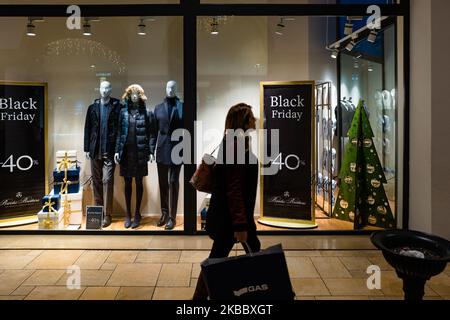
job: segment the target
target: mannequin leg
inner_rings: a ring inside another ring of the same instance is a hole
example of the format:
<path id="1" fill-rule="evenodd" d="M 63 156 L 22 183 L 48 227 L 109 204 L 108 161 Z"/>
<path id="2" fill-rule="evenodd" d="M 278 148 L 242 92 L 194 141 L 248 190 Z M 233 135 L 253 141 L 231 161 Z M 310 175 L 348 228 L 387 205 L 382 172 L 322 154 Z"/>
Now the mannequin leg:
<path id="1" fill-rule="evenodd" d="M 103 161 L 103 190 L 104 204 L 105 218 L 103 224 L 104 228 L 108 227 L 111 223 L 112 219 L 113 203 L 114 181 L 114 176 L 115 166 L 114 161 L 110 159 L 104 158 Z"/>
<path id="2" fill-rule="evenodd" d="M 143 177 L 135 177 L 136 189 L 136 206 L 134 218 L 132 226 L 133 229 L 138 228 L 140 225 L 141 218 L 140 209 L 143 196 Z"/>
<path id="3" fill-rule="evenodd" d="M 103 162 L 103 188 L 105 208 L 105 214 L 111 216 L 112 214 L 113 197 L 114 183 L 114 177 L 115 165 L 113 161 L 109 159 L 104 159 Z"/>
<path id="4" fill-rule="evenodd" d="M 128 229 L 131 225 L 131 206 L 132 186 L 132 178 L 128 177 L 124 177 L 125 185 L 125 194 L 126 208 L 127 212 L 126 213 L 125 224 L 125 228 L 127 228 Z"/>
<path id="5" fill-rule="evenodd" d="M 160 191 L 161 213 L 162 213 L 161 218 L 158 224 L 159 227 L 164 226 L 167 222 L 169 215 L 169 189 L 168 176 L 169 166 L 162 164 L 157 163 L 157 166 Z"/>
<path id="6" fill-rule="evenodd" d="M 176 223 L 176 217 L 178 204 L 179 188 L 179 174 L 181 169 L 181 165 L 173 165 L 169 167 L 169 195 L 170 201 L 169 220 L 166 226 L 166 230 L 171 230 L 175 227 Z"/>
<path id="7" fill-rule="evenodd" d="M 177 165 L 175 166 L 171 166 L 170 169 L 169 184 L 170 182 L 170 217 L 175 220 L 176 220 L 177 210 L 178 205 L 179 187 L 179 176 L 181 168 L 181 166 Z"/>
<path id="8" fill-rule="evenodd" d="M 91 170 L 93 186 L 94 202 L 95 206 L 103 206 L 104 202 L 103 195 L 103 160 L 93 159 L 91 161 Z"/>
<path id="9" fill-rule="evenodd" d="M 144 187 L 143 186 L 143 177 L 137 177 L 135 178 L 136 188 L 136 207 L 135 214 L 139 214 L 140 216 L 140 209 L 143 196 Z"/>

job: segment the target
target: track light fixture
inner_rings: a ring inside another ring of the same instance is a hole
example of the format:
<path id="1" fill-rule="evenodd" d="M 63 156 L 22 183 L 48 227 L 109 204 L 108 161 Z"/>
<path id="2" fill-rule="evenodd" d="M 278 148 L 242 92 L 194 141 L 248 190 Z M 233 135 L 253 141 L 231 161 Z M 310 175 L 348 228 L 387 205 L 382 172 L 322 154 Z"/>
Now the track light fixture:
<path id="1" fill-rule="evenodd" d="M 283 32 L 285 28 L 284 19 L 282 18 L 280 18 L 280 22 L 277 24 L 275 33 L 278 35 L 283 35 Z"/>
<path id="2" fill-rule="evenodd" d="M 353 49 L 356 45 L 356 40 L 358 39 L 358 35 L 356 34 L 352 34 L 352 40 L 347 44 L 346 49 L 346 50 L 350 51 L 354 50 Z"/>
<path id="3" fill-rule="evenodd" d="M 87 18 L 85 18 L 83 25 L 83 35 L 86 36 L 90 36 L 92 35 L 91 28 L 90 20 Z"/>
<path id="4" fill-rule="evenodd" d="M 211 28 L 210 34 L 213 35 L 218 35 L 219 33 L 219 23 L 217 18 L 215 16 L 212 21 L 210 26 Z"/>
<path id="5" fill-rule="evenodd" d="M 344 33 L 347 36 L 352 34 L 354 26 L 353 21 L 362 21 L 363 19 L 363 17 L 361 16 L 347 16 L 347 23 L 345 24 Z"/>
<path id="6" fill-rule="evenodd" d="M 33 37 L 37 35 L 36 33 L 36 29 L 35 22 L 42 22 L 45 20 L 41 17 L 28 17 L 27 28 L 27 36 Z"/>
<path id="7" fill-rule="evenodd" d="M 92 35 L 92 31 L 91 22 L 97 22 L 101 20 L 97 17 L 86 17 L 85 19 L 84 17 L 83 28 L 83 35 L 87 36 L 91 36 Z"/>
<path id="8" fill-rule="evenodd" d="M 145 36 L 146 34 L 146 25 L 144 19 L 140 19 L 140 21 L 138 25 L 138 35 Z"/>
<path id="9" fill-rule="evenodd" d="M 374 43 L 375 43 L 376 39 L 377 39 L 377 35 L 378 35 L 377 31 L 373 30 L 372 30 L 369 35 L 367 40 L 369 41 L 367 42 Z"/>
<path id="10" fill-rule="evenodd" d="M 328 50 L 331 50 L 331 58 L 336 59 L 338 58 L 340 52 L 339 47 L 340 49 L 340 45 L 338 44 L 336 45 L 332 48 L 330 49 L 327 47 Z"/>
<path id="11" fill-rule="evenodd" d="M 333 49 L 331 54 L 331 58 L 336 59 L 337 59 L 339 54 L 339 50 L 337 49 Z"/>
<path id="12" fill-rule="evenodd" d="M 140 16 L 139 21 L 137 28 L 137 34 L 141 36 L 143 36 L 147 35 L 147 22 L 153 22 L 156 20 L 152 17 L 141 17 Z"/>
<path id="13" fill-rule="evenodd" d="M 346 34 L 347 36 L 352 34 L 353 32 L 353 24 L 351 20 L 347 20 L 347 23 L 345 25 L 344 32 L 345 36 Z"/>
<path id="14" fill-rule="evenodd" d="M 27 36 L 33 37 L 36 36 L 35 27 L 35 25 L 34 25 L 32 20 L 30 18 L 29 21 L 27 25 Z"/>
<path id="15" fill-rule="evenodd" d="M 346 49 L 346 50 L 351 52 L 355 46 L 356 45 L 354 41 L 353 40 L 347 44 Z"/>

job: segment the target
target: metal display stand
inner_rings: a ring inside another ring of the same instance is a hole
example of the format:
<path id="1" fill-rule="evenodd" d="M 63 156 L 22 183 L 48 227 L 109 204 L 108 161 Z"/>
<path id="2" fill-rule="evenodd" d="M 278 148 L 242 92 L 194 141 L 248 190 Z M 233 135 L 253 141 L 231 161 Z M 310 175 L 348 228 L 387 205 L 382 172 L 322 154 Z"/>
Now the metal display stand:
<path id="1" fill-rule="evenodd" d="M 316 205 L 325 215 L 326 217 L 331 218 L 334 198 L 333 193 L 333 186 L 334 176 L 333 172 L 336 168 L 333 165 L 333 140 L 335 129 L 335 120 L 333 120 L 334 109 L 332 105 L 331 96 L 332 87 L 331 82 L 316 83 L 316 147 L 317 161 L 315 177 Z"/>

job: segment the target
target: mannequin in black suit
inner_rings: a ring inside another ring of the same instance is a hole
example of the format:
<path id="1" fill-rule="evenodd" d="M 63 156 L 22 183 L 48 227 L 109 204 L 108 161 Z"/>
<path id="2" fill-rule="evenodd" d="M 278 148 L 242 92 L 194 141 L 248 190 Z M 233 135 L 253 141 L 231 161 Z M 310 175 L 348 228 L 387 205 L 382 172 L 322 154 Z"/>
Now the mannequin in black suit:
<path id="1" fill-rule="evenodd" d="M 152 137 L 150 143 L 151 153 L 154 153 L 156 148 L 156 158 L 160 191 L 161 208 L 162 214 L 160 220 L 157 225 L 161 227 L 165 225 L 165 230 L 172 230 L 176 223 L 176 219 L 179 189 L 179 176 L 181 168 L 181 164 L 174 164 L 171 154 L 173 147 L 179 142 L 170 140 L 174 131 L 183 127 L 183 104 L 177 96 L 177 83 L 174 81 L 168 81 L 166 88 L 166 97 L 164 101 L 155 107 L 154 114 L 154 125 Z"/>

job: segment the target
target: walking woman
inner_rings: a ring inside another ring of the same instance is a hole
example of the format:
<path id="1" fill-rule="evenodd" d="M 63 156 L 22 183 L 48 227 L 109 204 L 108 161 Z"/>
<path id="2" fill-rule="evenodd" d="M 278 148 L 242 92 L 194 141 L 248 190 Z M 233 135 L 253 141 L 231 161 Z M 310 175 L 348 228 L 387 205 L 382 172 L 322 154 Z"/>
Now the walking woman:
<path id="1" fill-rule="evenodd" d="M 125 183 L 125 194 L 127 214 L 124 225 L 126 229 L 131 227 L 134 229 L 140 226 L 141 217 L 140 208 L 144 190 L 143 183 L 143 177 L 148 175 L 148 162 L 150 159 L 150 141 L 152 114 L 147 111 L 146 104 L 147 98 L 141 86 L 137 85 L 132 85 L 127 88 L 123 98 L 125 107 L 121 111 L 119 119 L 119 129 L 117 137 L 116 147 L 115 162 L 120 164 L 120 175 L 124 177 Z M 135 178 L 136 190 L 136 205 L 134 218 L 131 222 L 131 209 L 132 179 Z"/>
<path id="2" fill-rule="evenodd" d="M 254 209 L 256 197 L 258 176 L 258 164 L 257 159 L 250 149 L 250 137 L 245 134 L 248 130 L 255 129 L 256 120 L 249 105 L 241 103 L 230 108 L 225 123 L 225 135 L 219 149 L 218 160 L 214 168 L 213 190 L 207 215 L 206 228 L 208 234 L 214 241 L 209 258 L 218 258 L 227 257 L 236 242 L 247 243 L 252 252 L 259 252 L 261 246 L 256 234 L 256 225 L 254 219 Z M 200 274 L 193 300 L 205 300 L 208 296 L 207 290 L 201 274 Z"/>

